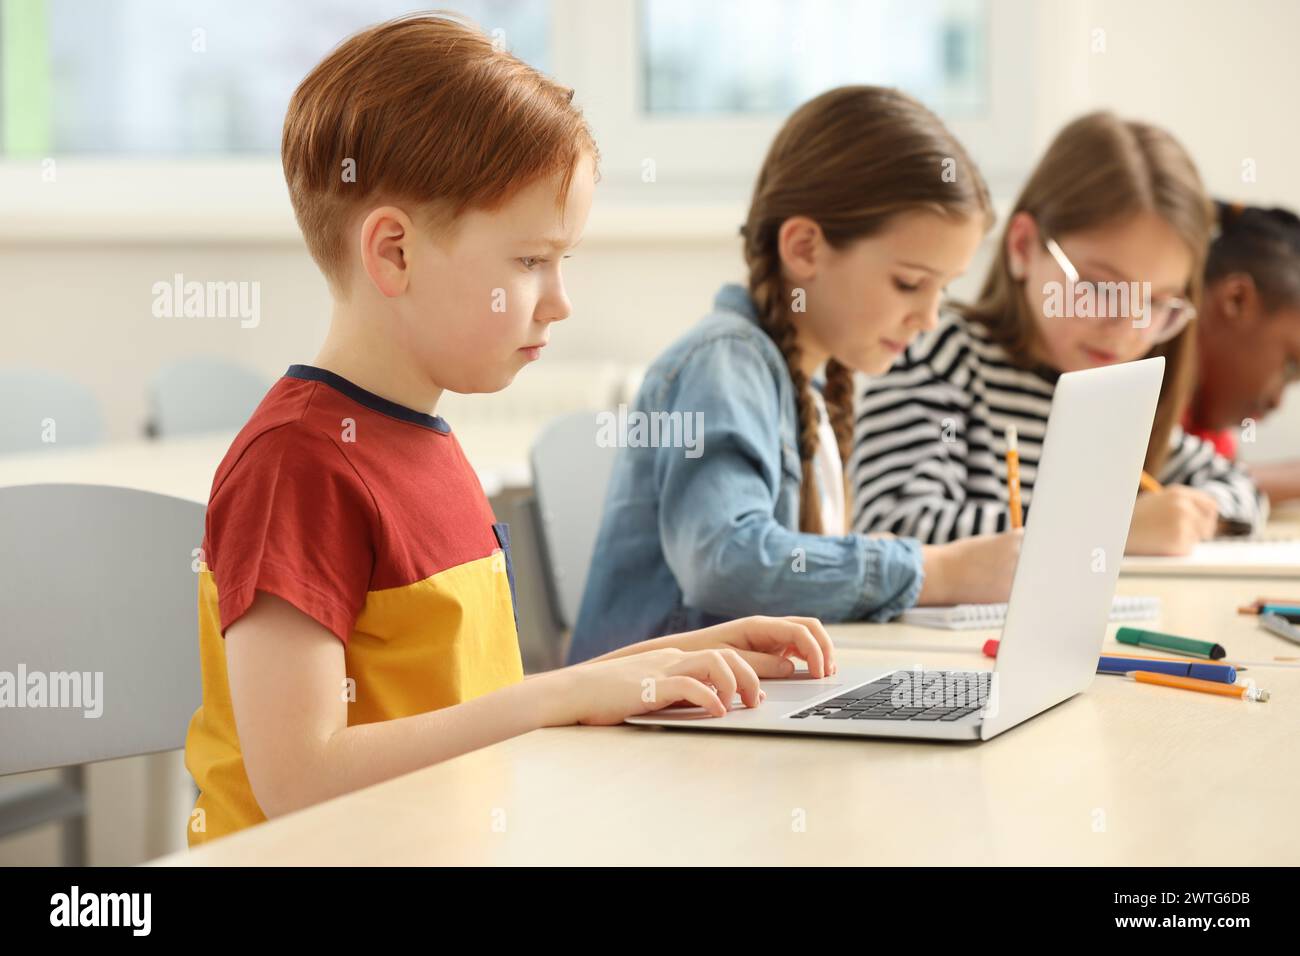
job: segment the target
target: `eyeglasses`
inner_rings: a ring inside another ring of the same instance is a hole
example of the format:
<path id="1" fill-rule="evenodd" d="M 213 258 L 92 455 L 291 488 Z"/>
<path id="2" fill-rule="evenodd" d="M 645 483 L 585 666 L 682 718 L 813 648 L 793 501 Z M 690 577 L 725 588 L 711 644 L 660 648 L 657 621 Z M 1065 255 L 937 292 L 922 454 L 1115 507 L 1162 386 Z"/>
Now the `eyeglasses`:
<path id="1" fill-rule="evenodd" d="M 1167 295 L 1151 300 L 1149 283 L 1082 280 L 1078 271 L 1054 239 L 1049 237 L 1044 240 L 1045 248 L 1063 271 L 1070 287 L 1066 292 L 1067 304 L 1071 309 L 1067 314 L 1077 314 L 1073 309 L 1075 285 L 1092 286 L 1098 315 L 1086 317 L 1112 321 L 1131 317 L 1134 328 L 1143 330 L 1154 338 L 1155 343 L 1161 343 L 1176 337 L 1198 314 L 1191 302 L 1181 297 Z M 1114 308 L 1103 311 L 1098 307 L 1104 302 L 1112 306 L 1128 302 L 1129 308 Z M 1135 295 L 1130 292 L 1132 288 L 1141 289 Z"/>

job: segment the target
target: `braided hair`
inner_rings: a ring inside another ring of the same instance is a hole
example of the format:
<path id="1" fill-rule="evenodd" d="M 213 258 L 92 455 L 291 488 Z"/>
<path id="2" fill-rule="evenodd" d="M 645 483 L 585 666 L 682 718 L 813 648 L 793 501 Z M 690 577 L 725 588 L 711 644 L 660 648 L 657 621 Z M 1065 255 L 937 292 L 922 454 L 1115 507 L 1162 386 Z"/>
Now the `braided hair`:
<path id="1" fill-rule="evenodd" d="M 741 228 L 749 289 L 762 327 L 781 351 L 793 382 L 801 474 L 800 531 L 823 533 L 813 465 L 819 442 L 817 413 L 803 365 L 792 298 L 799 291 L 787 286 L 779 251 L 779 233 L 782 223 L 795 215 L 814 219 L 830 246 L 840 248 L 881 231 L 892 217 L 904 212 L 926 210 L 961 219 L 977 214 L 991 221 L 991 205 L 985 183 L 962 147 L 933 112 L 899 90 L 862 85 L 840 87 L 819 95 L 796 110 L 778 133 L 760 170 L 746 223 Z M 853 370 L 832 357 L 826 364 L 822 394 L 842 462 L 848 462 L 853 439 L 854 405 Z"/>
<path id="2" fill-rule="evenodd" d="M 755 302 L 762 327 L 782 352 L 792 380 L 796 405 L 797 443 L 801 467 L 800 529 L 822 534 L 820 507 L 816 496 L 813 463 L 819 443 L 819 425 L 816 409 L 810 395 L 811 383 L 803 369 L 796 327 L 786 306 L 786 291 L 781 273 L 779 256 L 774 248 L 749 252 L 747 242 L 747 257 L 750 267 L 750 293 Z M 852 370 L 832 358 L 826 365 L 823 397 L 842 461 L 847 461 L 852 442 L 853 396 Z"/>

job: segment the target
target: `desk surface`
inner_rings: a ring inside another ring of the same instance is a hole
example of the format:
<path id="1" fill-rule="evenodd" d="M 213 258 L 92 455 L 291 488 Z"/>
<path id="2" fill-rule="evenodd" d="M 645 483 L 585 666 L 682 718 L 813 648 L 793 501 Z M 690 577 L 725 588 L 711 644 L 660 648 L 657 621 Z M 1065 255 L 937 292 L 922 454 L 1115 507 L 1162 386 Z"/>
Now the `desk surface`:
<path id="1" fill-rule="evenodd" d="M 538 731 L 286 816 L 200 848 L 155 860 L 160 865 L 299 864 L 873 864 L 1294 865 L 1300 862 L 1300 749 L 1300 667 L 1275 664 L 1246 672 L 1273 695 L 1261 705 L 1098 676 L 1090 690 L 984 744 L 686 732 L 652 728 L 563 728 Z M 1235 607 L 1278 587 L 1277 582 L 1128 578 L 1119 590 L 1164 598 L 1163 617 L 1150 626 L 1219 640 L 1237 660 L 1300 656 L 1300 648 L 1263 631 Z M 844 664 L 975 668 L 991 664 L 978 649 L 991 632 L 946 632 L 893 624 L 834 627 Z"/>
<path id="2" fill-rule="evenodd" d="M 234 432 L 151 441 L 116 442 L 93 446 L 65 448 L 56 447 L 0 457 L 0 487 L 21 484 L 53 482 L 96 483 L 134 488 L 207 503 L 213 476 L 234 437 Z M 487 494 L 490 498 L 506 487 L 521 487 L 532 483 L 527 454 L 538 429 L 535 423 L 510 424 L 477 424 L 456 433 Z"/>

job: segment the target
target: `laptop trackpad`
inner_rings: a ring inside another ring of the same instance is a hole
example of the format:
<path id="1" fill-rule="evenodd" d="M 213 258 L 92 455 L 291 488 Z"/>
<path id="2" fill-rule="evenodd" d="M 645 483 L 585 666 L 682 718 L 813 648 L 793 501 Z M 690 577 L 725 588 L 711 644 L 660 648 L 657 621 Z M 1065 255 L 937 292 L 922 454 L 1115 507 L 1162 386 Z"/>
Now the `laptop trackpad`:
<path id="1" fill-rule="evenodd" d="M 779 680 L 763 681 L 761 685 L 766 694 L 769 701 L 800 701 L 822 695 L 839 687 L 840 683 L 803 681 L 796 679 L 790 680 Z"/>

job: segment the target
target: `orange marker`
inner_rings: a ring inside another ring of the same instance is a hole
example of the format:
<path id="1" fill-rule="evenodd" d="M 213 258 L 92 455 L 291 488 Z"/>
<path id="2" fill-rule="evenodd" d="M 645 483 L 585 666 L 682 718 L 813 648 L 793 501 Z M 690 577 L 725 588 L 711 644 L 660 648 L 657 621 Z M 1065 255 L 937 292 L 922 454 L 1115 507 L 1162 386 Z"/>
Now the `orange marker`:
<path id="1" fill-rule="evenodd" d="M 1140 481 L 1140 486 L 1142 490 L 1149 492 L 1159 492 L 1164 490 L 1162 484 L 1156 479 L 1144 470 L 1141 474 Z"/>
<path id="2" fill-rule="evenodd" d="M 1005 432 L 1007 449 L 1006 454 L 1008 498 L 1008 505 L 1011 529 L 1020 529 L 1023 525 L 1023 518 L 1019 470 L 1018 445 L 1018 438 L 1016 429 L 1014 425 L 1007 425 Z"/>
<path id="3" fill-rule="evenodd" d="M 1227 684 L 1194 678 L 1162 674 L 1143 671 L 1130 671 L 1125 676 L 1129 679 L 1137 682 L 1155 684 L 1242 699 L 1264 702 L 1269 699 L 1269 692 L 1251 685 L 1243 685 Z"/>

